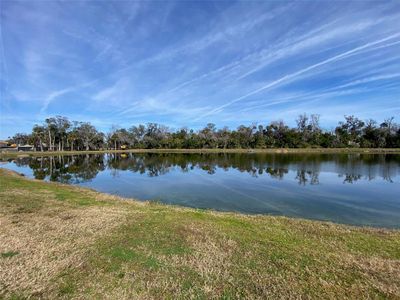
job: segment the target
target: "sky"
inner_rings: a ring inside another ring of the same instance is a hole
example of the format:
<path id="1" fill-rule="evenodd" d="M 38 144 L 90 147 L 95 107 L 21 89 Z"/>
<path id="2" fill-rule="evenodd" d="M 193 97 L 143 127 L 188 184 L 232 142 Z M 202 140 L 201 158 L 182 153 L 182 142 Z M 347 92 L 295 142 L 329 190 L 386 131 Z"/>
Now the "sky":
<path id="1" fill-rule="evenodd" d="M 400 1 L 380 1 L 192 1 L 10 1 L 0 0 L 0 62 L 1 67 L 0 90 L 0 138 L 6 138 L 18 132 L 29 132 L 35 123 L 41 123 L 49 116 L 61 115 L 73 120 L 92 122 L 99 130 L 108 131 L 112 126 L 127 127 L 141 123 L 157 122 L 176 130 L 184 126 L 197 129 L 208 123 L 235 128 L 239 125 L 266 124 L 275 120 L 283 120 L 293 126 L 299 113 L 320 114 L 322 127 L 329 130 L 347 115 L 355 115 L 362 119 L 374 118 L 377 122 L 393 115 L 400 123 Z"/>

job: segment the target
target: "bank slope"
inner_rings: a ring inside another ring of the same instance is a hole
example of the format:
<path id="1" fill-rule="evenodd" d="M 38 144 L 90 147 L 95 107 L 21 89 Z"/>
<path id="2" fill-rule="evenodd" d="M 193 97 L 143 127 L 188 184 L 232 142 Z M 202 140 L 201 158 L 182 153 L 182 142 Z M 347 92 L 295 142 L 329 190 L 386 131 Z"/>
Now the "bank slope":
<path id="1" fill-rule="evenodd" d="M 144 298 L 182 299 L 191 298 L 309 298 L 400 298 L 400 231 L 353 227 L 328 223 L 269 216 L 252 216 L 229 213 L 220 213 L 175 207 L 151 203 L 144 203 L 103 194 L 87 189 L 27 179 L 0 168 L 0 298 L 110 298 L 121 299 Z"/>

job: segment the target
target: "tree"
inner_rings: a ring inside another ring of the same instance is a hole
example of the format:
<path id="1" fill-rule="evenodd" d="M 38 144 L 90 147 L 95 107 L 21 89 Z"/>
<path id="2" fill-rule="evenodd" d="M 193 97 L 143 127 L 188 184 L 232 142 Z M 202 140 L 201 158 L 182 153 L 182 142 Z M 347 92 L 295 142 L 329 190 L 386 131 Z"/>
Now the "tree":
<path id="1" fill-rule="evenodd" d="M 32 137 L 33 135 L 35 142 L 36 140 L 35 146 L 39 145 L 41 153 L 42 151 L 43 153 L 43 142 L 46 136 L 46 128 L 43 126 L 35 124 L 32 130 Z"/>
<path id="2" fill-rule="evenodd" d="M 264 127 L 261 125 L 258 126 L 258 131 L 255 133 L 254 138 L 254 147 L 257 148 L 265 148 L 266 146 L 266 144 L 264 134 Z"/>
<path id="3" fill-rule="evenodd" d="M 268 146 L 275 147 L 288 147 L 290 143 L 291 144 L 293 145 L 297 144 L 293 141 L 288 141 L 288 137 L 290 128 L 281 120 L 278 121 L 274 121 L 270 123 L 271 124 L 266 127 L 266 142 Z"/>
<path id="4" fill-rule="evenodd" d="M 321 131 L 319 124 L 319 115 L 315 114 L 312 114 L 309 118 L 305 112 L 304 114 L 300 115 L 296 121 L 297 125 L 297 130 L 300 135 L 300 139 L 303 143 L 299 146 L 305 147 L 303 146 L 314 145 L 319 145 L 319 141 L 318 141 Z"/>
<path id="5" fill-rule="evenodd" d="M 75 121 L 73 121 L 71 125 L 71 129 L 67 134 L 67 141 L 70 146 L 70 150 L 73 151 L 74 151 L 75 147 L 75 145 L 79 139 L 79 134 L 78 130 L 79 122 Z"/>
<path id="6" fill-rule="evenodd" d="M 216 148 L 217 146 L 216 132 L 216 128 L 215 124 L 211 123 L 208 123 L 204 129 L 200 130 L 199 135 L 200 140 L 201 138 L 202 145 L 203 147 L 208 148 Z"/>
<path id="7" fill-rule="evenodd" d="M 11 138 L 10 142 L 15 143 L 13 144 L 21 145 L 28 144 L 29 140 L 31 139 L 31 135 L 23 133 L 17 133 Z"/>
<path id="8" fill-rule="evenodd" d="M 46 125 L 46 129 L 48 137 L 48 144 L 49 150 L 54 150 L 55 139 L 57 130 L 56 119 L 54 118 L 47 118 L 45 121 Z"/>
<path id="9" fill-rule="evenodd" d="M 71 127 L 71 123 L 69 122 L 68 118 L 60 116 L 56 116 L 54 120 L 54 123 L 56 131 L 55 137 L 57 138 L 58 144 L 58 151 L 64 151 L 64 147 L 65 143 L 67 140 L 67 130 Z"/>
<path id="10" fill-rule="evenodd" d="M 252 147 L 253 141 L 253 133 L 256 128 L 256 126 L 255 125 L 247 126 L 242 125 L 237 128 L 237 134 L 236 138 L 238 139 L 238 144 L 239 144 L 241 148 L 250 148 L 251 145 Z"/>
<path id="11" fill-rule="evenodd" d="M 381 147 L 385 145 L 385 137 L 381 134 L 381 130 L 376 127 L 377 122 L 374 120 L 370 119 L 365 122 L 365 126 L 363 130 L 363 134 L 361 139 L 361 143 L 362 147 L 370 147 L 372 148 L 377 147 Z"/>
<path id="12" fill-rule="evenodd" d="M 385 119 L 383 123 L 381 124 L 381 128 L 385 128 L 387 129 L 387 133 L 390 135 L 392 132 L 393 126 L 393 122 L 394 118 L 392 115 L 392 117 Z"/>
<path id="13" fill-rule="evenodd" d="M 228 146 L 231 139 L 231 132 L 228 127 L 223 127 L 222 129 L 218 130 L 216 135 L 219 142 L 218 145 L 221 148 L 226 149 Z"/>
<path id="14" fill-rule="evenodd" d="M 320 136 L 322 131 L 319 123 L 320 115 L 316 114 L 312 114 L 310 117 L 309 126 L 311 133 L 310 140 L 309 142 L 313 145 L 320 145 Z"/>
<path id="15" fill-rule="evenodd" d="M 381 127 L 382 134 L 385 138 L 386 145 L 384 146 L 391 147 L 396 147 L 396 132 L 397 124 L 394 123 L 394 117 L 390 117 L 390 118 L 385 119 L 383 123 L 380 124 L 380 129 Z"/>
<path id="16" fill-rule="evenodd" d="M 139 126 L 132 126 L 129 130 L 130 135 L 132 139 L 132 144 L 137 147 L 139 148 L 143 148 L 144 147 L 143 140 L 144 142 L 144 137 L 146 133 L 146 129 L 144 125 L 140 124 Z"/>
<path id="17" fill-rule="evenodd" d="M 99 138 L 98 133 L 95 127 L 90 124 L 90 123 L 83 122 L 79 124 L 79 127 L 77 127 L 77 130 L 79 137 L 82 141 L 86 151 L 90 150 L 90 148 L 94 143 L 95 142 L 97 143 Z"/>
<path id="18" fill-rule="evenodd" d="M 345 122 L 340 122 L 338 128 L 337 126 L 335 132 L 340 142 L 343 146 L 359 146 L 360 142 L 360 139 L 363 127 L 364 127 L 365 123 L 359 119 L 353 116 L 345 116 Z"/>

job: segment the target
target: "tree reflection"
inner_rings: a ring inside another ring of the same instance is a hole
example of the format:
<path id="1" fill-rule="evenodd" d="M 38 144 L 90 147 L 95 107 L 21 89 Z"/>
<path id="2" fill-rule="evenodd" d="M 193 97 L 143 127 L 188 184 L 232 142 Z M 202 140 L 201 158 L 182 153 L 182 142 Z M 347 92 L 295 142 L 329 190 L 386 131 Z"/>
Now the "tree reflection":
<path id="1" fill-rule="evenodd" d="M 17 166 L 29 166 L 33 171 L 33 176 L 37 179 L 47 179 L 51 181 L 55 181 L 65 183 L 79 183 L 91 180 L 96 177 L 99 172 L 105 169 L 104 159 L 102 155 L 72 155 L 70 156 L 51 156 L 35 158 L 19 158 L 14 161 Z"/>
<path id="2" fill-rule="evenodd" d="M 279 179 L 283 179 L 285 174 L 289 173 L 288 172 L 288 169 L 282 168 L 276 168 L 268 167 L 267 166 L 266 171 L 272 178 Z"/>
<path id="3" fill-rule="evenodd" d="M 295 179 L 298 180 L 299 185 L 307 185 L 305 184 L 315 185 L 319 184 L 319 172 L 310 170 L 306 170 L 302 169 L 301 170 L 297 170 L 297 174 Z"/>
<path id="4" fill-rule="evenodd" d="M 392 178 L 399 174 L 400 155 L 330 154 L 253 154 L 206 154 L 202 153 L 188 154 L 171 153 L 167 154 L 147 153 L 136 154 L 128 153 L 120 154 L 90 155 L 51 156 L 32 158 L 34 157 L 19 158 L 14 161 L 17 166 L 27 166 L 31 168 L 36 179 L 45 179 L 67 183 L 78 183 L 88 181 L 96 177 L 99 172 L 109 168 L 113 176 L 118 176 L 118 171 L 128 171 L 154 177 L 161 176 L 173 170 L 179 170 L 183 172 L 191 172 L 195 170 L 200 170 L 212 175 L 218 172 L 228 171 L 233 169 L 257 177 L 266 176 L 278 180 L 282 180 L 291 174 L 300 185 L 316 185 L 320 183 L 320 171 L 335 173 L 344 178 L 343 182 L 352 184 L 362 179 L 371 180 L 379 177 L 389 182 L 393 182 Z"/>
<path id="5" fill-rule="evenodd" d="M 343 183 L 348 183 L 352 184 L 361 179 L 363 177 L 359 174 L 345 174 L 344 177 Z M 344 176 L 339 176 L 342 177 Z"/>

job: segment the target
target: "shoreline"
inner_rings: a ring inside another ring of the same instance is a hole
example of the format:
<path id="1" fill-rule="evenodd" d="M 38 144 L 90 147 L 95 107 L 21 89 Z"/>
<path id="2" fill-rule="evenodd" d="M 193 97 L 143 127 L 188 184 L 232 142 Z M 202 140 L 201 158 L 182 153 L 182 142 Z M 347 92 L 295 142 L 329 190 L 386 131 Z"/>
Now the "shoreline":
<path id="1" fill-rule="evenodd" d="M 316 219 L 300 217 L 288 216 L 281 214 L 276 214 L 250 213 L 235 211 L 230 211 L 218 210 L 210 208 L 199 208 L 175 204 L 171 204 L 150 200 L 142 200 L 131 197 L 125 197 L 118 195 L 99 191 L 93 188 L 78 185 L 38 179 L 27 177 L 24 173 L 19 173 L 13 170 L 0 166 L 0 178 L 3 172 L 7 174 L 11 174 L 13 176 L 17 176 L 25 180 L 48 184 L 53 184 L 57 186 L 72 188 L 76 188 L 78 190 L 94 192 L 105 198 L 109 197 L 115 200 L 125 202 L 125 201 L 132 202 L 136 204 L 145 204 L 158 205 L 173 209 L 198 211 L 208 213 L 235 216 L 253 217 L 258 218 L 258 217 L 265 218 L 271 217 L 274 218 L 281 218 L 290 219 L 307 222 L 315 222 L 324 224 L 324 223 L 333 225 L 349 227 L 362 230 L 363 229 L 373 230 L 396 231 L 400 232 L 400 227 L 390 227 L 367 225 L 353 224 L 349 224 L 331 221 L 331 220 Z"/>
<path id="2" fill-rule="evenodd" d="M 241 154 L 247 153 L 248 154 L 322 154 L 400 154 L 400 148 L 271 148 L 267 149 L 138 149 L 116 150 L 100 150 L 78 151 L 46 151 L 42 152 L 38 151 L 14 152 L 10 151 L 0 151 L 0 159 L 32 156 L 30 157 L 43 156 L 72 155 L 97 154 L 118 153 L 159 153 L 172 154 L 176 153 L 189 154 L 193 153 L 204 154 L 223 154 L 227 153 L 234 154 L 236 153 Z"/>

